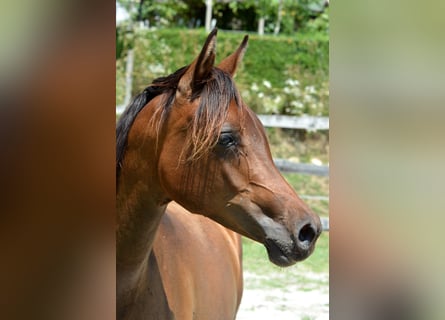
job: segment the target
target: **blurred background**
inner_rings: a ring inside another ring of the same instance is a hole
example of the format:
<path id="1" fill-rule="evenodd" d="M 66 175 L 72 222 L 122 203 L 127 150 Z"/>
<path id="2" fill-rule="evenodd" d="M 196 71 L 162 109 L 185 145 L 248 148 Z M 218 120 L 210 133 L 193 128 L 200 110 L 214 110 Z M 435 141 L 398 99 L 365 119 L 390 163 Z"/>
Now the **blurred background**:
<path id="1" fill-rule="evenodd" d="M 244 237 L 243 242 L 243 257 L 245 285 L 243 298 L 237 319 L 268 319 L 275 317 L 282 319 L 329 319 L 329 239 L 328 234 L 329 192 L 329 4 L 323 0 L 292 1 L 288 0 L 262 1 L 174 1 L 118 0 L 116 5 L 116 100 L 118 117 L 133 96 L 140 92 L 156 78 L 167 75 L 192 62 L 199 53 L 209 31 L 214 27 L 218 27 L 217 48 L 217 63 L 236 50 L 245 34 L 249 34 L 248 49 L 234 79 L 245 103 L 257 113 L 265 126 L 275 161 L 293 187 L 315 212 L 324 218 L 326 229 L 319 240 L 317 248 L 309 259 L 293 267 L 284 269 L 269 263 L 265 247 Z"/>

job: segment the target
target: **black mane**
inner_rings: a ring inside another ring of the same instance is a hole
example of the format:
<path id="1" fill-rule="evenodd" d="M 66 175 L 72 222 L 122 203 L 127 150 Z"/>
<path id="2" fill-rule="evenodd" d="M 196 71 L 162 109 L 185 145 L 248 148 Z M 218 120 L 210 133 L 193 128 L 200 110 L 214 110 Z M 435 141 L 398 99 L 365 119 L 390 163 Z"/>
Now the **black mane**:
<path id="1" fill-rule="evenodd" d="M 132 101 L 127 107 L 118 120 L 116 127 L 116 184 L 118 184 L 118 179 L 123 158 L 126 150 L 128 134 L 131 127 L 135 119 L 139 113 L 152 99 L 166 91 L 175 89 L 181 77 L 186 71 L 187 67 L 182 67 L 174 73 L 168 76 L 155 79 L 152 84 L 145 88 L 142 93 L 136 95 Z"/>

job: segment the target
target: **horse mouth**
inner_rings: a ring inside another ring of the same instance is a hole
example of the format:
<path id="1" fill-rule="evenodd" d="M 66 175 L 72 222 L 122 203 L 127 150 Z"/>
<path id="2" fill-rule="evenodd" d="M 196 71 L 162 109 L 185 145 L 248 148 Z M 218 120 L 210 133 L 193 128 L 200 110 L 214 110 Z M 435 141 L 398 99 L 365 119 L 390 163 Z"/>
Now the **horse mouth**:
<path id="1" fill-rule="evenodd" d="M 266 239 L 264 243 L 268 254 L 269 260 L 276 265 L 282 267 L 287 267 L 293 265 L 297 262 L 303 260 L 309 256 L 310 251 L 306 252 L 300 252 L 296 251 L 293 244 L 285 244 L 277 240 L 270 239 Z"/>

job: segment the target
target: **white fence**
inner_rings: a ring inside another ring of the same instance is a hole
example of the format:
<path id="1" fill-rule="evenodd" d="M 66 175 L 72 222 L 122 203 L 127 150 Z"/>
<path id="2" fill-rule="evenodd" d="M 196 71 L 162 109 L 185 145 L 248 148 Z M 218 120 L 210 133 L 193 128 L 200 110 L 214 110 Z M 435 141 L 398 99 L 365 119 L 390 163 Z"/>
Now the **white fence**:
<path id="1" fill-rule="evenodd" d="M 304 129 L 309 131 L 318 130 L 329 130 L 329 117 L 320 117 L 304 115 L 298 117 L 294 116 L 280 115 L 257 115 L 265 127 L 276 127 L 283 128 L 300 129 Z"/>
<path id="2" fill-rule="evenodd" d="M 328 166 L 308 164 L 306 163 L 299 163 L 288 161 L 289 160 L 274 158 L 274 162 L 278 169 L 283 172 L 291 172 L 308 174 L 322 176 L 329 176 L 329 168 Z"/>

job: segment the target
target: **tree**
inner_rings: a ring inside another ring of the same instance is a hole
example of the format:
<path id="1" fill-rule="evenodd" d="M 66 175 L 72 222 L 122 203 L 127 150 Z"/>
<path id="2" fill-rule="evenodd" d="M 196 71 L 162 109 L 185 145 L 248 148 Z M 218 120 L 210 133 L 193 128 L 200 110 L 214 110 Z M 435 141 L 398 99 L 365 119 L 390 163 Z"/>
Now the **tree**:
<path id="1" fill-rule="evenodd" d="M 214 0 L 214 13 L 228 6 L 235 14 L 239 11 L 249 8 L 253 8 L 257 17 L 257 32 L 261 35 L 267 31 L 272 32 L 276 35 L 283 31 L 286 33 L 290 33 L 302 28 L 310 21 L 322 13 L 327 4 L 326 0 L 243 0 L 234 0 L 230 1 L 224 0 Z"/>
<path id="2" fill-rule="evenodd" d="M 129 12 L 133 21 L 140 22 L 146 22 L 151 26 L 160 24 L 173 25 L 175 24 L 175 19 L 187 10 L 187 6 L 183 0 L 117 0 L 117 2 Z"/>
<path id="3" fill-rule="evenodd" d="M 210 12 L 218 19 L 218 27 L 251 30 L 257 29 L 259 35 L 267 32 L 276 34 L 283 33 L 290 34 L 305 27 L 309 21 L 313 20 L 322 13 L 327 5 L 327 0 L 210 0 L 117 0 L 131 15 L 132 21 L 145 23 L 151 26 L 181 26 L 196 27 L 203 26 L 205 19 L 207 30 L 211 22 Z M 206 12 L 206 8 L 210 8 L 210 3 L 213 10 Z"/>
<path id="4" fill-rule="evenodd" d="M 254 8 L 258 21 L 258 26 L 257 30 L 260 35 L 264 34 L 265 23 L 267 18 L 272 15 L 278 5 L 278 0 L 250 0 L 238 1 L 229 1 L 229 7 L 236 13 L 240 9 Z M 220 1 L 221 4 L 228 1 Z"/>
<path id="5" fill-rule="evenodd" d="M 274 10 L 277 4 L 277 0 L 253 0 L 254 6 L 255 7 L 258 18 L 258 32 L 259 36 L 264 34 L 264 29 L 266 20 L 268 17 Z"/>
<path id="6" fill-rule="evenodd" d="M 277 19 L 274 30 L 274 34 L 277 35 L 279 33 L 280 29 L 282 14 L 283 4 L 283 0 L 279 0 L 277 14 Z"/>

